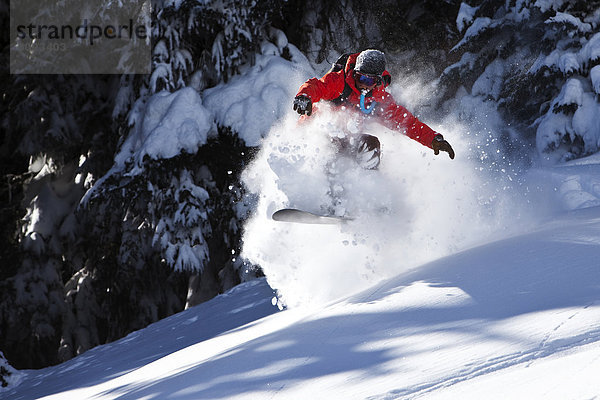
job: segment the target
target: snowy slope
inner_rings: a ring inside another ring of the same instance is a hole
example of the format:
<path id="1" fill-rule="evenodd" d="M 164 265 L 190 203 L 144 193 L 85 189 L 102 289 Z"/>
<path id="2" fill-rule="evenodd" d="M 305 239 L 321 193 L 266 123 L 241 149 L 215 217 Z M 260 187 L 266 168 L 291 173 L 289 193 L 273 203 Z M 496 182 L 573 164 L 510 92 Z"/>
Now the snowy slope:
<path id="1" fill-rule="evenodd" d="M 315 309 L 300 307 L 280 312 L 270 303 L 274 293 L 263 280 L 248 283 L 222 296 L 153 325 L 118 342 L 96 348 L 64 364 L 39 371 L 25 371 L 18 386 L 2 394 L 2 399 L 295 399 L 317 398 L 338 399 L 482 399 L 587 399 L 600 398 L 600 225 L 600 207 L 570 211 L 538 226 L 534 231 L 466 250 L 426 264 L 349 297 Z"/>
<path id="2" fill-rule="evenodd" d="M 186 349 L 195 344 L 214 337 L 277 311 L 271 303 L 273 292 L 263 280 L 256 280 L 237 287 L 222 295 L 208 302 L 160 321 L 113 343 L 97 347 L 88 351 L 82 355 L 57 366 L 19 374 L 17 378 L 20 384 L 15 390 L 2 393 L 0 388 L 1 399 L 12 398 L 31 399 L 87 386 L 91 386 L 129 374 L 147 365 L 151 366 L 170 355 Z M 69 397 L 73 400 L 79 396 Z"/>

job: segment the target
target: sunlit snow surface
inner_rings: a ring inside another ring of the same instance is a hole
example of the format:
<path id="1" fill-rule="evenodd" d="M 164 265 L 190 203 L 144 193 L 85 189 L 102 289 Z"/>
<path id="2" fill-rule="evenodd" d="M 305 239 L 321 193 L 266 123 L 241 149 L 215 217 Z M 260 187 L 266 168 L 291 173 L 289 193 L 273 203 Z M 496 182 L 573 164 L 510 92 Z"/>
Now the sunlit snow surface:
<path id="1" fill-rule="evenodd" d="M 507 399 L 594 399 L 600 394 L 600 271 L 598 261 L 600 250 L 600 208 L 589 208 L 560 215 L 540 225 L 532 232 L 479 246 L 430 262 L 351 296 L 318 308 L 296 307 L 279 313 L 271 303 L 273 292 L 262 279 L 241 286 L 227 294 L 162 321 L 110 345 L 100 346 L 60 366 L 22 373 L 20 385 L 1 394 L 3 399 L 290 399 L 318 398 L 339 399 Z"/>

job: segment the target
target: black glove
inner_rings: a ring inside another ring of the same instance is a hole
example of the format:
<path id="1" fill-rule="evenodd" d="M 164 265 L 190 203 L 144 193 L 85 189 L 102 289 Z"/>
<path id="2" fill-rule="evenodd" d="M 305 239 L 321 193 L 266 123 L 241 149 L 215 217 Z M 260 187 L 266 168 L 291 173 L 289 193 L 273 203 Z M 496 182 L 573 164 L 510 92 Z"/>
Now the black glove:
<path id="1" fill-rule="evenodd" d="M 293 109 L 299 113 L 301 115 L 305 114 L 309 117 L 312 113 L 312 102 L 310 98 L 304 95 L 300 95 L 294 98 Z"/>
<path id="2" fill-rule="evenodd" d="M 434 155 L 438 155 L 440 151 L 448 152 L 450 159 L 454 159 L 455 155 L 454 151 L 450 144 L 445 140 L 441 134 L 436 134 L 432 142 L 431 146 L 434 151 Z"/>

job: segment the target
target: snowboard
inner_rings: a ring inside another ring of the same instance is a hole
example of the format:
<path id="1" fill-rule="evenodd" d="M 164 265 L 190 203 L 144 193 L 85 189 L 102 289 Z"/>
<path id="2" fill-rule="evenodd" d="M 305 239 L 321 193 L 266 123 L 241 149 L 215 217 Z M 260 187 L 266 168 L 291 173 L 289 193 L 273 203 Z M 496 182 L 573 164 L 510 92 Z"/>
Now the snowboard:
<path id="1" fill-rule="evenodd" d="M 348 217 L 342 217 L 331 215 L 322 215 L 298 209 L 287 208 L 276 211 L 272 216 L 272 219 L 276 221 L 309 224 L 337 225 L 353 219 Z"/>

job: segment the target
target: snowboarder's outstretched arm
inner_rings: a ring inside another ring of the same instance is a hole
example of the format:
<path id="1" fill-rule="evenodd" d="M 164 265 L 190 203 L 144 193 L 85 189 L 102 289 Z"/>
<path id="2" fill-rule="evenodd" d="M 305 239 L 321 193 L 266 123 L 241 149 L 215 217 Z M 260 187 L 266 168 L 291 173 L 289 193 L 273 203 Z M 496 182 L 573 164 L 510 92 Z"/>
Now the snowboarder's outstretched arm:
<path id="1" fill-rule="evenodd" d="M 390 129 L 403 132 L 412 139 L 434 150 L 434 154 L 438 155 L 440 151 L 448 152 L 450 158 L 454 159 L 455 154 L 449 143 L 444 139 L 442 135 L 436 132 L 416 117 L 404 107 L 396 103 L 390 94 L 387 95 L 381 105 L 383 111 L 381 115 L 383 123 Z"/>
<path id="2" fill-rule="evenodd" d="M 330 72 L 324 75 L 321 79 L 311 78 L 301 86 L 294 100 L 294 110 L 301 114 L 306 114 L 310 116 L 312 112 L 312 104 L 322 100 L 332 100 L 338 97 L 345 88 L 343 71 L 339 71 L 337 72 Z"/>

